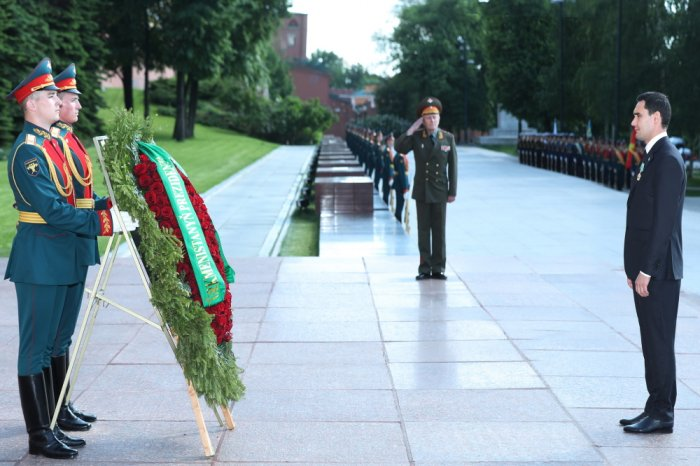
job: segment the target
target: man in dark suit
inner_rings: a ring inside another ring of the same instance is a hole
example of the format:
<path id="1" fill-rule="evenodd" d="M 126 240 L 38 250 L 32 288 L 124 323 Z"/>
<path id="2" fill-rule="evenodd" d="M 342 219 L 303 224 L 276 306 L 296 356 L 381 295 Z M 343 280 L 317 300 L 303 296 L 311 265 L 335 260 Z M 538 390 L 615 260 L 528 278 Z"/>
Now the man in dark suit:
<path id="1" fill-rule="evenodd" d="M 446 204 L 455 201 L 457 189 L 457 156 L 454 135 L 439 128 L 440 116 L 442 109 L 442 103 L 435 97 L 427 97 L 420 102 L 417 111 L 419 117 L 406 132 L 397 138 L 395 144 L 396 152 L 405 154 L 413 150 L 416 169 L 414 179 L 412 197 L 416 202 L 416 207 L 420 260 L 416 281 L 430 278 L 445 280 L 446 254 L 445 235 L 446 213 Z"/>
<path id="2" fill-rule="evenodd" d="M 676 379 L 674 345 L 676 322 L 683 266 L 681 225 L 686 181 L 685 167 L 679 152 L 669 140 L 666 132 L 671 116 L 671 107 L 667 97 L 659 92 L 647 92 L 638 96 L 631 124 L 638 140 L 645 141 L 645 156 L 630 191 L 627 204 L 627 220 L 624 248 L 624 262 L 628 285 L 633 289 L 634 301 L 640 329 L 642 347 L 645 364 L 645 378 L 649 395 L 643 413 L 632 419 L 620 419 L 626 433 L 669 433 L 673 431 L 676 390 Z"/>

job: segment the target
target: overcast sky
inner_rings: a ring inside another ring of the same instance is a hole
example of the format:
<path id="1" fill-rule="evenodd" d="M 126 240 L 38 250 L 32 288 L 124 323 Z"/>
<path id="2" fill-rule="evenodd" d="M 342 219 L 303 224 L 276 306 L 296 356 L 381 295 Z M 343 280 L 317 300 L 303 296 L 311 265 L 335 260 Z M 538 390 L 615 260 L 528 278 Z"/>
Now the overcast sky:
<path id="1" fill-rule="evenodd" d="M 394 74 L 390 65 L 386 64 L 388 52 L 379 50 L 379 44 L 373 40 L 376 34 L 389 36 L 398 22 L 394 8 L 399 4 L 399 0 L 291 0 L 290 12 L 308 14 L 307 53 L 308 58 L 316 50 L 331 51 L 342 58 L 347 66 L 359 63 L 371 72 L 386 76 Z"/>

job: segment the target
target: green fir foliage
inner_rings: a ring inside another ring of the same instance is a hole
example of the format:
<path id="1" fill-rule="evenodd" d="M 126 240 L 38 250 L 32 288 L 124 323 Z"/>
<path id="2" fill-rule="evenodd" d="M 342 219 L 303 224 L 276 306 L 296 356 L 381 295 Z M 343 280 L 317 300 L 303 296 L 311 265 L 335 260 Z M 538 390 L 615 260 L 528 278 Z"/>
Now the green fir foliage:
<path id="1" fill-rule="evenodd" d="M 240 379 L 241 369 L 237 366 L 230 342 L 217 347 L 215 336 L 210 326 L 212 318 L 201 305 L 192 301 L 176 270 L 176 263 L 182 259 L 182 246 L 171 231 L 161 230 L 154 216 L 137 188 L 132 169 L 138 160 L 136 145 L 137 140 L 151 141 L 153 136 L 150 120 L 145 120 L 123 109 L 117 113 L 108 131 L 109 137 L 104 150 L 106 168 L 114 188 L 117 205 L 139 221 L 139 253 L 148 270 L 152 294 L 152 304 L 160 311 L 166 323 L 164 330 L 172 332 L 177 337 L 176 357 L 187 379 L 211 407 L 228 406 L 229 402 L 239 400 L 246 390 Z"/>

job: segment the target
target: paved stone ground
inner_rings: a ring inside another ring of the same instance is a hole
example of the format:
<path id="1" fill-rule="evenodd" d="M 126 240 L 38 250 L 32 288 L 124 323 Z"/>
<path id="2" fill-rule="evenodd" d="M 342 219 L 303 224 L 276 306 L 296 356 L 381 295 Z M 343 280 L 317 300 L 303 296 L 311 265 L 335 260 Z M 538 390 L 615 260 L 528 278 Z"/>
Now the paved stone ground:
<path id="1" fill-rule="evenodd" d="M 622 272 L 622 242 L 626 194 L 581 180 L 520 165 L 512 158 L 478 148 L 460 148 L 460 187 L 457 202 L 448 207 L 448 282 L 414 282 L 417 262 L 414 231 L 407 235 L 390 216 L 376 213 L 373 221 L 326 230 L 324 238 L 331 243 L 352 226 L 355 236 L 313 258 L 259 257 L 262 248 L 236 248 L 254 243 L 243 228 L 223 244 L 238 274 L 234 293 L 236 354 L 246 371 L 247 397 L 233 406 L 236 431 L 222 431 L 209 411 L 204 411 L 216 453 L 212 459 L 203 457 L 181 374 L 161 333 L 112 308 L 101 309 L 74 397 L 77 406 L 96 412 L 101 418 L 85 436 L 88 442 L 75 464 L 349 464 L 420 465 L 488 463 L 541 464 L 687 465 L 700 463 L 700 271 L 700 210 L 690 201 L 684 219 L 686 271 L 679 315 L 677 342 L 679 391 L 674 435 L 635 436 L 623 433 L 616 420 L 638 413 L 645 400 L 642 357 L 632 299 Z M 0 413 L 0 465 L 44 463 L 28 454 L 14 376 L 17 340 L 14 289 L 5 281 L 0 286 L 3 309 L 0 320 Z M 222 200 L 207 198 L 216 222 L 225 217 L 229 225 L 264 222 L 246 217 L 269 199 L 262 191 L 234 197 L 221 188 Z M 128 259 L 120 259 L 110 287 L 115 299 L 150 314 Z M 283 212 L 289 185 L 272 211 Z M 270 231 L 279 220 L 267 215 Z M 266 233 L 250 232 L 259 240 Z"/>

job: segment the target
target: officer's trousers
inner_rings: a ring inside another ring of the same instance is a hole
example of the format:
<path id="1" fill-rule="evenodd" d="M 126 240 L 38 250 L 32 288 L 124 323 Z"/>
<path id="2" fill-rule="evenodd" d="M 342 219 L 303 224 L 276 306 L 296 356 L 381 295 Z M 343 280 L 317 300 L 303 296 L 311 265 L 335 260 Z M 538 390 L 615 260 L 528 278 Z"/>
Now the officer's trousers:
<path id="1" fill-rule="evenodd" d="M 23 376 L 40 373 L 44 367 L 50 367 L 51 361 L 51 354 L 58 326 L 66 297 L 68 286 L 64 285 L 42 285 L 27 283 L 15 283 L 18 306 L 19 334 L 18 369 L 18 375 Z"/>
<path id="2" fill-rule="evenodd" d="M 404 208 L 405 200 L 405 195 L 403 189 L 395 189 L 396 195 L 396 206 L 394 214 L 398 221 L 401 222 Z"/>
<path id="3" fill-rule="evenodd" d="M 446 202 L 429 203 L 416 200 L 416 215 L 418 234 L 418 245 L 420 256 L 419 273 L 444 273 L 446 265 L 446 246 L 445 235 L 446 213 Z"/>
<path id="4" fill-rule="evenodd" d="M 52 357 L 63 356 L 67 351 L 71 344 L 81 306 L 88 267 L 84 267 L 82 282 L 67 286 L 67 293 L 63 309 L 57 329 L 56 335 L 52 350 Z"/>

